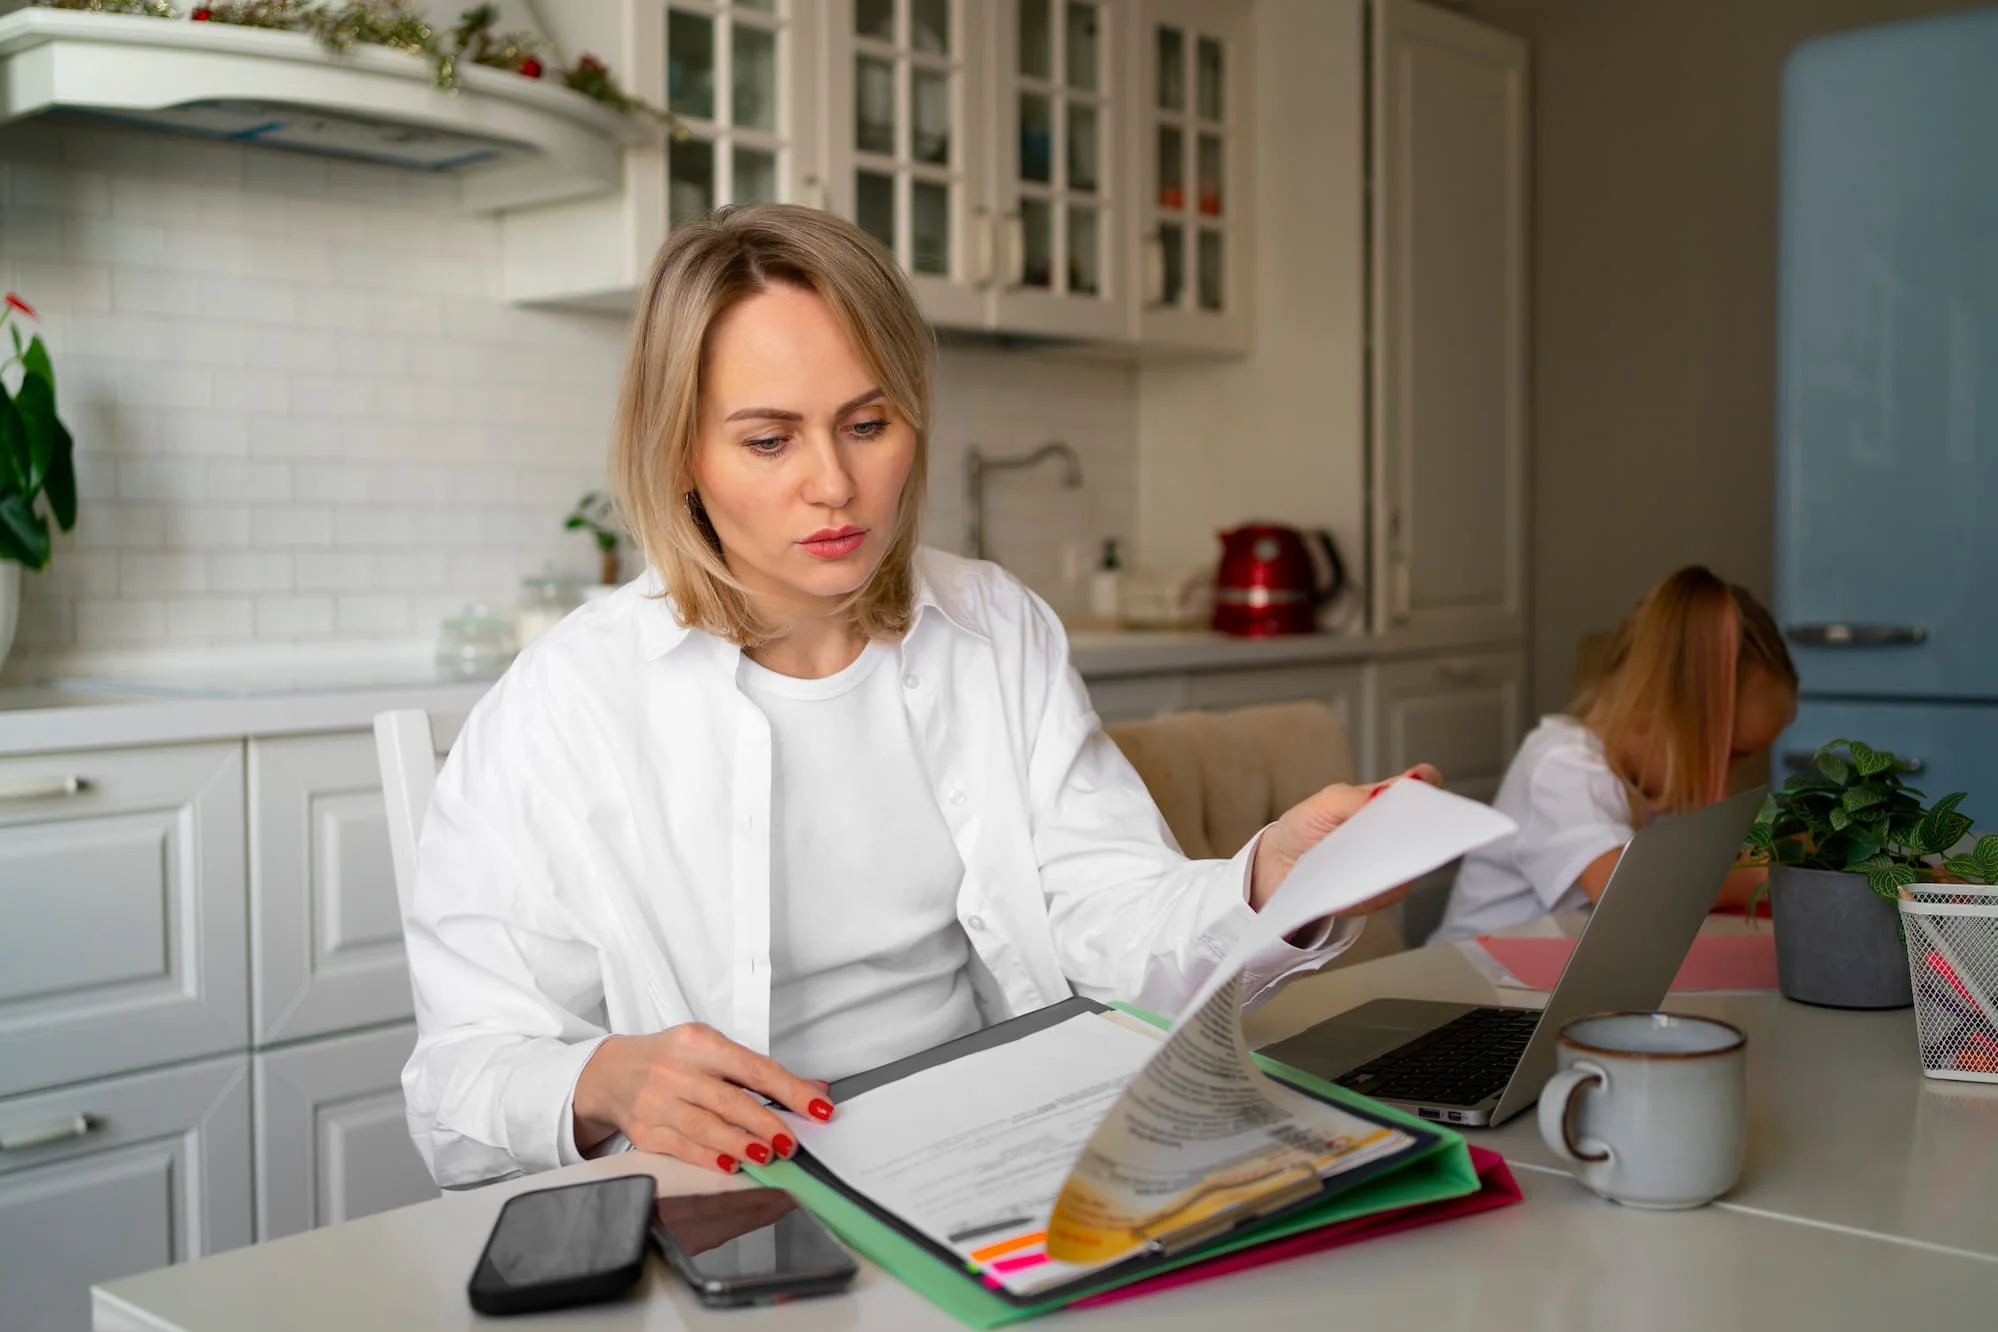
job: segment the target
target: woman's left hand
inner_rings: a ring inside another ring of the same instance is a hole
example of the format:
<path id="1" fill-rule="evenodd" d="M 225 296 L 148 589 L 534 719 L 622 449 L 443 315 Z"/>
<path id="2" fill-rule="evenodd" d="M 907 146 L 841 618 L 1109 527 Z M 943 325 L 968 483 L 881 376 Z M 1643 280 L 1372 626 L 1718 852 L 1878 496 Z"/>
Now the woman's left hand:
<path id="1" fill-rule="evenodd" d="M 1258 911 L 1270 899 L 1299 858 L 1394 781 L 1416 780 L 1440 787 L 1443 781 L 1436 767 L 1420 763 L 1391 781 L 1369 786 L 1335 784 L 1322 789 L 1289 809 L 1261 836 L 1251 873 L 1250 906 Z M 1349 914 L 1366 914 L 1391 905 L 1406 895 L 1411 885 L 1403 885 L 1355 906 Z"/>

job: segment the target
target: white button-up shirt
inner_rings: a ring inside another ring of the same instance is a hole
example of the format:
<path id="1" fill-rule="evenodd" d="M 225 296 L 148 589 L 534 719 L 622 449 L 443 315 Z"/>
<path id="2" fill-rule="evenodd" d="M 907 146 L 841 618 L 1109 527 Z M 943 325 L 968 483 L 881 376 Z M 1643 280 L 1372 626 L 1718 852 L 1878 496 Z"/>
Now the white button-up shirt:
<path id="1" fill-rule="evenodd" d="M 765 717 L 737 687 L 738 647 L 679 623 L 653 573 L 576 612 L 531 645 L 472 712 L 440 776 L 423 829 L 406 935 L 420 1037 L 402 1076 L 412 1137 L 440 1185 L 462 1185 L 576 1161 L 570 1097 L 581 1069 L 608 1033 L 645 1034 L 697 1020 L 760 1052 L 769 1047 L 771 738 Z M 1228 862 L 1185 859 L 1138 776 L 1100 728 L 1052 610 L 999 567 L 925 550 L 918 559 L 918 611 L 896 652 L 909 723 L 965 871 L 957 902 L 983 1016 L 998 1021 L 1078 993 L 1174 1013 L 1253 916 L 1245 896 L 1254 842 Z M 1254 1004 L 1292 976 L 1317 969 L 1358 936 L 1351 921 L 1300 948 L 1281 943 L 1250 960 L 1244 994 Z"/>

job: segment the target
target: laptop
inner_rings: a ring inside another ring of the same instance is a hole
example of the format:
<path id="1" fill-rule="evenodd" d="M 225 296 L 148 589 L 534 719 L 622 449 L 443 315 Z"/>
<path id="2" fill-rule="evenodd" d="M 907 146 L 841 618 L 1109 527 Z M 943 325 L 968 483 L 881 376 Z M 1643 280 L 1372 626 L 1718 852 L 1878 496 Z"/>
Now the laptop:
<path id="1" fill-rule="evenodd" d="M 1554 1066 L 1559 1028 L 1579 1016 L 1607 1011 L 1658 1009 L 1740 849 L 1767 791 L 1759 788 L 1642 829 L 1629 842 L 1543 1010 L 1396 999 L 1369 1002 L 1261 1051 L 1279 1061 L 1428 1119 L 1463 1126 L 1497 1125 L 1533 1104 Z"/>

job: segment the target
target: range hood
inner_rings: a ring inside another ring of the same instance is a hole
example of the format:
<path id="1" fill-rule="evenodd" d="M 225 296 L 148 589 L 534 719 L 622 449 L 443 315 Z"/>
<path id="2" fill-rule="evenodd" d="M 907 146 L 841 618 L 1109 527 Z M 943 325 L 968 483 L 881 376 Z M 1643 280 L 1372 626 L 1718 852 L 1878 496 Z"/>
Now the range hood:
<path id="1" fill-rule="evenodd" d="M 428 60 L 375 45 L 333 56 L 307 34 L 145 17 L 27 7 L 0 16 L 0 122 L 48 112 L 77 113 L 185 133 L 324 154 L 452 175 L 467 209 L 491 210 L 584 197 L 620 187 L 624 150 L 656 131 L 559 84 L 479 66 L 461 66 L 455 92 L 435 89 Z"/>

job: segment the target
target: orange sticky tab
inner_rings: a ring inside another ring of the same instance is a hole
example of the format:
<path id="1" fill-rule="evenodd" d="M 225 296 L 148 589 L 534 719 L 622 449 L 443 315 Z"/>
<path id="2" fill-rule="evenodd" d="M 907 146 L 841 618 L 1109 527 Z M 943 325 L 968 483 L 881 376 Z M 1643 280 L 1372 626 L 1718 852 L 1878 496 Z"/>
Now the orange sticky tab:
<path id="1" fill-rule="evenodd" d="M 970 1256 L 974 1261 L 983 1262 L 1042 1243 L 1046 1237 L 1043 1231 L 1014 1237 L 971 1252 Z"/>

